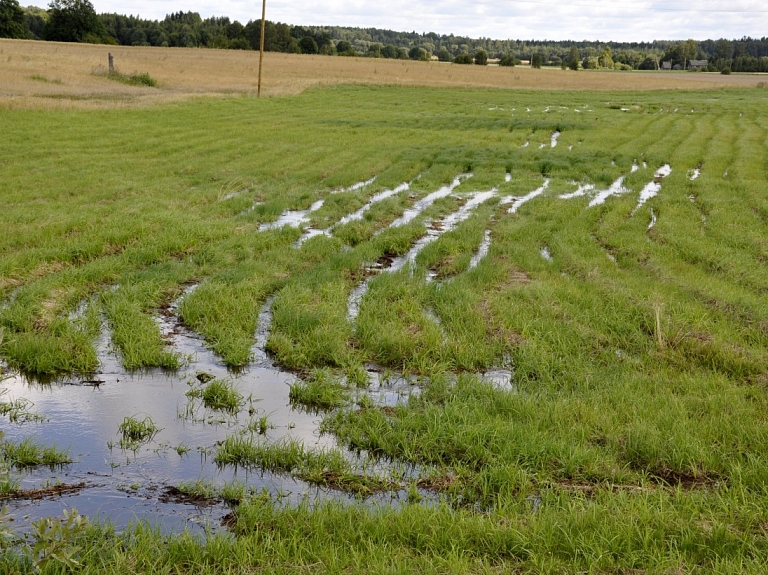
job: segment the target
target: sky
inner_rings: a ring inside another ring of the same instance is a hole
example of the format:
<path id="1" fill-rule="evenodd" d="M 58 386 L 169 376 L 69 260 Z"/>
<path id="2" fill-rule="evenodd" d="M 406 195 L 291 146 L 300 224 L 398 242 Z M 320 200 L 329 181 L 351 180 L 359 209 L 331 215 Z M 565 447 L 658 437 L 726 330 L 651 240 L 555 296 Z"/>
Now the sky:
<path id="1" fill-rule="evenodd" d="M 294 25 L 372 27 L 401 31 L 432 32 L 477 38 L 539 40 L 592 40 L 626 42 L 661 40 L 740 38 L 746 36 L 757 38 L 768 36 L 768 4 L 763 0 L 686 0 L 682 2 L 647 0 L 609 2 L 597 0 L 409 0 L 372 1 L 368 0 L 327 0 L 323 2 L 296 2 L 268 0 L 266 20 Z M 261 17 L 261 2 L 240 0 L 91 0 L 97 12 L 112 12 L 152 19 L 163 19 L 168 12 L 197 11 L 202 17 L 227 16 L 244 24 Z"/>

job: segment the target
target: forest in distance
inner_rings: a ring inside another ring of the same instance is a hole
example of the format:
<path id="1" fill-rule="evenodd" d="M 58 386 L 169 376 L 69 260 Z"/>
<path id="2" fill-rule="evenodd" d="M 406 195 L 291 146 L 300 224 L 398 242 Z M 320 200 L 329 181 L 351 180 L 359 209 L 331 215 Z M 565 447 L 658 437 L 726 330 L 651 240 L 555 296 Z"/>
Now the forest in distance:
<path id="1" fill-rule="evenodd" d="M 644 42 L 561 41 L 477 38 L 433 33 L 403 32 L 373 28 L 360 28 L 337 26 L 305 26 L 265 21 L 265 51 L 420 60 L 437 60 L 446 62 L 486 64 L 498 60 L 503 66 L 529 62 L 535 67 L 548 66 L 578 69 L 657 70 L 663 62 L 685 69 L 691 60 L 707 61 L 702 70 L 712 72 L 768 72 L 768 38 L 715 39 L 678 41 L 672 40 L 656 40 Z M 0 0 L 0 37 L 113 44 L 128 46 L 155 46 L 258 50 L 261 39 L 261 20 L 252 20 L 244 25 L 225 16 L 205 18 L 193 11 L 170 13 L 162 20 L 144 19 L 137 15 L 97 14 L 89 0 L 53 0 L 46 9 L 33 6 L 21 7 L 17 0 Z"/>

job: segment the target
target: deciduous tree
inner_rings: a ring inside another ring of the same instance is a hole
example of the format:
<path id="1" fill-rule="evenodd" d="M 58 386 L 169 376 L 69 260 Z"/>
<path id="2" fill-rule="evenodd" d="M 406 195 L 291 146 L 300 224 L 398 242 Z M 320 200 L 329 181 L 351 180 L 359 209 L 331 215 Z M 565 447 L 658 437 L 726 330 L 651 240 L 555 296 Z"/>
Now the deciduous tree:
<path id="1" fill-rule="evenodd" d="M 0 0 L 0 37 L 5 38 L 24 38 L 27 36 L 24 24 L 24 13 L 17 0 Z"/>

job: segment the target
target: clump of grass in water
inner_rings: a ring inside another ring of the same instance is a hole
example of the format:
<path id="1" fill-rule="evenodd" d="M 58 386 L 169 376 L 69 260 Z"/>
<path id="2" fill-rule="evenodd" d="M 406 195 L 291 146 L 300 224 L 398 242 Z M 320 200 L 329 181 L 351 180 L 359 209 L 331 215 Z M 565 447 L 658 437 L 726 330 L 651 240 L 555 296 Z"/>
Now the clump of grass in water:
<path id="1" fill-rule="evenodd" d="M 349 393 L 327 369 L 315 370 L 307 381 L 301 381 L 292 385 L 289 394 L 289 399 L 293 405 L 301 405 L 311 409 L 320 410 L 327 410 L 346 405 L 349 400 Z"/>
<path id="2" fill-rule="evenodd" d="M 187 397 L 201 398 L 206 408 L 224 412 L 235 413 L 239 410 L 243 403 L 243 395 L 237 391 L 232 383 L 220 378 L 216 378 L 207 382 L 204 387 L 195 388 L 186 393 Z"/>
<path id="3" fill-rule="evenodd" d="M 29 410 L 34 404 L 30 401 L 24 398 L 18 398 L 18 399 L 5 402 L 0 401 L 0 416 L 7 416 L 10 422 L 21 424 L 29 422 L 43 422 L 49 420 L 46 416 Z M 4 392 L 0 391 L 0 397 Z M 0 379 L 3 377 L 0 373 Z"/>
<path id="4" fill-rule="evenodd" d="M 125 418 L 118 428 L 121 435 L 120 446 L 124 449 L 129 449 L 136 450 L 140 444 L 149 442 L 160 430 L 149 416 L 141 420 L 130 416 Z"/>
<path id="5" fill-rule="evenodd" d="M 275 444 L 259 444 L 250 439 L 237 436 L 229 436 L 222 444 L 215 457 L 215 461 L 219 466 L 236 465 L 248 468 L 258 468 L 279 473 L 288 473 L 306 482 L 363 495 L 367 495 L 394 487 L 387 479 L 355 473 L 351 468 L 350 464 L 339 450 L 324 450 L 318 452 L 307 450 L 301 442 L 293 439 L 284 440 Z"/>
<path id="6" fill-rule="evenodd" d="M 131 74 L 127 74 L 117 71 L 109 72 L 98 74 L 110 79 L 129 85 L 137 86 L 156 87 L 158 82 L 147 73 L 139 73 L 135 72 Z"/>
<path id="7" fill-rule="evenodd" d="M 67 464 L 73 462 L 68 452 L 59 451 L 55 446 L 45 447 L 34 442 L 32 438 L 28 438 L 19 443 L 5 442 L 0 443 L 0 455 L 7 464 L 18 467 L 28 467 L 42 465 L 46 465 L 50 466 Z"/>

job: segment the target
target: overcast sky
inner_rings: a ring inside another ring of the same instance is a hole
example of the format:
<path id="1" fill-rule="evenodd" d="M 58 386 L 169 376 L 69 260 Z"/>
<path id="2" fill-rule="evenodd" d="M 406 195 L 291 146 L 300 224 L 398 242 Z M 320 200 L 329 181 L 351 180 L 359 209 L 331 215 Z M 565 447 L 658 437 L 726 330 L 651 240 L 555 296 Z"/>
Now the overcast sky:
<path id="1" fill-rule="evenodd" d="M 748 36 L 760 38 L 768 35 L 768 4 L 763 0 L 687 0 L 683 2 L 664 2 L 656 0 L 625 1 L 571 0 L 396 0 L 373 2 L 369 0 L 327 0 L 323 2 L 295 2 L 267 0 L 267 20 L 299 25 L 329 25 L 384 28 L 399 31 L 431 32 L 498 39 L 645 41 L 657 39 L 733 39 Z M 261 16 L 261 2 L 240 0 L 174 0 L 168 1 L 146 0 L 91 0 L 96 11 L 138 15 L 144 18 L 161 19 L 168 13 L 182 11 L 196 11 L 204 18 L 211 16 L 227 16 L 244 24 Z"/>

